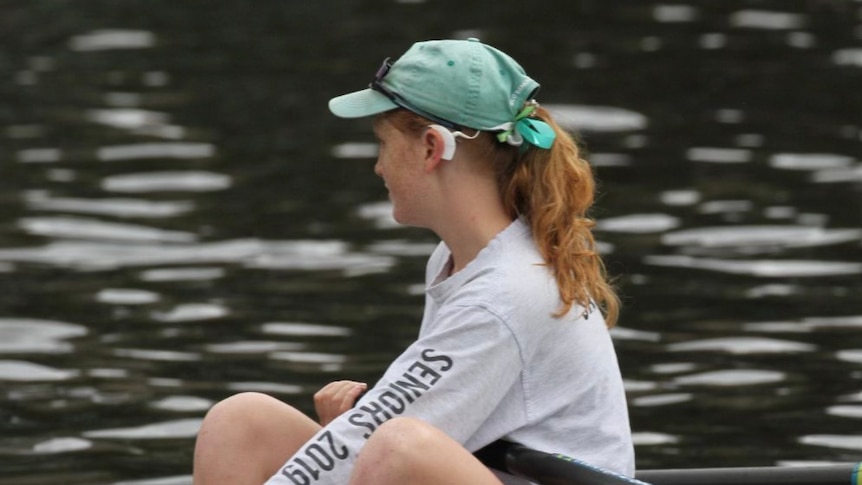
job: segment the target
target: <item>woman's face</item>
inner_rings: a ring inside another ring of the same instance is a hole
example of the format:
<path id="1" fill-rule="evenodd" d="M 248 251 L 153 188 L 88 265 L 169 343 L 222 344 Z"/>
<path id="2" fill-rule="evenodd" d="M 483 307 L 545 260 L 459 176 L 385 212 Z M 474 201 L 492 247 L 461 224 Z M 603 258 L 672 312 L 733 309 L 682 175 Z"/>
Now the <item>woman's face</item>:
<path id="1" fill-rule="evenodd" d="M 388 120 L 384 118 L 375 123 L 374 131 L 379 143 L 378 158 L 374 168 L 375 173 L 382 178 L 389 193 L 389 197 L 393 205 L 393 216 L 397 222 L 407 225 L 428 227 L 423 218 L 423 189 L 427 176 L 424 170 L 424 160 L 421 139 L 410 135 L 398 129 Z"/>

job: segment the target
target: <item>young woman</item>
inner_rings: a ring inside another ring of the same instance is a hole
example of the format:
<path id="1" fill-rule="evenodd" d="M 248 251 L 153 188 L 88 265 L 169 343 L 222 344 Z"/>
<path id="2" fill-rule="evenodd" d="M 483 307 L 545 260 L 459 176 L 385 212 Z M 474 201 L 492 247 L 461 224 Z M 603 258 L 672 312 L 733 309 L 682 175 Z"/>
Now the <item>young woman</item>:
<path id="1" fill-rule="evenodd" d="M 634 460 L 624 390 L 608 327 L 618 318 L 618 300 L 607 281 L 586 214 L 593 201 L 594 183 L 590 168 L 573 141 L 533 99 L 539 87 L 509 55 L 474 39 L 419 42 L 394 63 L 384 62 L 368 89 L 331 99 L 330 110 L 339 117 L 374 116 L 374 129 L 380 148 L 375 170 L 388 190 L 397 222 L 430 229 L 442 239 L 426 266 L 426 308 L 417 340 L 404 351 L 372 388 L 349 380 L 331 383 L 314 396 L 319 423 L 286 404 L 260 394 L 239 394 L 217 404 L 205 418 L 195 450 L 195 484 L 393 484 L 522 484 L 526 481 L 485 468 L 471 453 L 501 438 L 543 451 L 558 452 L 624 474 L 633 474 Z"/>

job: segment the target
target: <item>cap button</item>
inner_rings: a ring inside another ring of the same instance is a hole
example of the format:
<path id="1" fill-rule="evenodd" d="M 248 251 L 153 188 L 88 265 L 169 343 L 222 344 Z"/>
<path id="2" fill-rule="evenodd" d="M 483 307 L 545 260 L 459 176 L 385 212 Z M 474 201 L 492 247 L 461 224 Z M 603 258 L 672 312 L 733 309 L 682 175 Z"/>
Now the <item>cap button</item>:
<path id="1" fill-rule="evenodd" d="M 469 37 L 468 39 L 467 37 L 467 41 L 474 42 L 479 42 L 481 41 L 477 38 L 473 37 Z"/>

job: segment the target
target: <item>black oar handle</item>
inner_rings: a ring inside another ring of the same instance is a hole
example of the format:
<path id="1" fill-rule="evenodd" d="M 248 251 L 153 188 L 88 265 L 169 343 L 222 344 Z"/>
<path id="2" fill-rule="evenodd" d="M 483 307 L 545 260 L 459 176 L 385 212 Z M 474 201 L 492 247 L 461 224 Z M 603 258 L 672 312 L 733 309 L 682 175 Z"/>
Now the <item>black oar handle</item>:
<path id="1" fill-rule="evenodd" d="M 542 485 L 650 485 L 644 482 L 603 469 L 591 465 L 579 460 L 564 455 L 548 453 L 528 448 L 519 444 L 503 441 L 498 441 L 474 453 L 486 466 L 510 473 Z"/>
<path id="2" fill-rule="evenodd" d="M 474 453 L 486 466 L 510 473 L 542 485 L 781 485 L 862 485 L 862 462 L 812 466 L 784 467 L 777 466 L 767 467 L 709 468 L 685 469 L 663 469 L 638 471 L 635 478 L 627 477 L 560 454 L 552 454 L 528 448 L 522 445 L 505 441 L 497 441 Z"/>
<path id="3" fill-rule="evenodd" d="M 509 472 L 543 485 L 650 485 L 642 481 L 607 470 L 599 468 L 573 458 L 558 454 L 552 454 L 530 449 L 521 445 L 513 444 L 508 447 L 506 455 L 506 462 Z"/>
<path id="4" fill-rule="evenodd" d="M 658 485 L 815 485 L 862 485 L 862 463 L 841 463 L 843 464 L 808 466 L 776 467 L 711 468 L 691 469 L 645 470 L 637 473 L 637 477 Z"/>

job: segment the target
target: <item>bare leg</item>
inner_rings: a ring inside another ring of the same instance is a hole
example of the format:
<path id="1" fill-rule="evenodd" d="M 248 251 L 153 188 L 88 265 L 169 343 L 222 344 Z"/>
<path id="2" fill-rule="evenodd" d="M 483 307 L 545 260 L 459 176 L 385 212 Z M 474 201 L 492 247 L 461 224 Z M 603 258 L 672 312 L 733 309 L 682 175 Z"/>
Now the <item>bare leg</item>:
<path id="1" fill-rule="evenodd" d="M 439 430 L 421 421 L 408 418 L 396 418 L 383 424 L 373 434 L 358 456 L 349 485 L 502 485 L 494 474 L 458 443 Z"/>
<path id="2" fill-rule="evenodd" d="M 317 423 L 296 409 L 274 398 L 259 393 L 241 393 L 219 402 L 206 415 L 196 442 L 194 458 L 194 485 L 230 484 L 235 485 L 260 485 L 276 472 L 298 449 L 321 428 Z"/>

